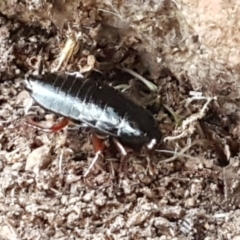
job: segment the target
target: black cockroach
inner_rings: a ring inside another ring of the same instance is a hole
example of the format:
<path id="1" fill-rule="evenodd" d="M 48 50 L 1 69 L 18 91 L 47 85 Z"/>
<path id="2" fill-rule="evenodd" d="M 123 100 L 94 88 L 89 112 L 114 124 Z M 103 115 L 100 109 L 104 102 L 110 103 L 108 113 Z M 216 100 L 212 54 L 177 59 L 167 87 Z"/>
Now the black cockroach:
<path id="1" fill-rule="evenodd" d="M 110 136 L 117 144 L 121 150 L 122 145 L 134 149 L 139 149 L 145 146 L 151 150 L 157 142 L 161 139 L 161 133 L 152 115 L 144 108 L 138 105 L 121 93 L 103 82 L 96 81 L 90 77 L 86 78 L 79 74 L 64 74 L 47 72 L 43 74 L 35 76 L 31 75 L 25 82 L 26 87 L 30 92 L 31 96 L 41 107 L 71 120 L 77 123 L 83 123 L 92 129 L 94 133 Z M 64 126 L 68 123 L 66 121 L 59 126 Z"/>

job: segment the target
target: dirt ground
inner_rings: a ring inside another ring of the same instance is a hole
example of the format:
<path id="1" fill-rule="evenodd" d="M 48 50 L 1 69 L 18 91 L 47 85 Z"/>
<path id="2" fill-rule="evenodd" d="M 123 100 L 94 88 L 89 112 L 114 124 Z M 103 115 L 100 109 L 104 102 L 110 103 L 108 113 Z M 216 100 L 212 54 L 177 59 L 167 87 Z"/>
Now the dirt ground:
<path id="1" fill-rule="evenodd" d="M 233 29 L 238 20 L 240 5 L 216 1 L 208 6 L 205 1 L 154 1 L 134 0 L 130 3 L 126 1 L 44 1 L 5 1 L 0 2 L 0 187 L 0 240 L 25 239 L 159 239 L 236 240 L 240 239 L 240 212 L 239 208 L 240 178 L 240 118 L 239 103 L 240 95 L 238 54 L 238 32 Z M 124 91 L 126 95 L 145 107 L 153 114 L 163 134 L 163 139 L 149 155 L 146 151 L 129 153 L 126 166 L 122 167 L 121 157 L 110 143 L 103 158 L 98 160 L 85 178 L 84 175 L 88 169 L 94 156 L 89 129 L 79 128 L 73 125 L 56 133 L 48 133 L 25 124 L 28 116 L 37 117 L 37 121 L 46 126 L 51 125 L 60 118 L 35 104 L 27 111 L 31 98 L 23 83 L 30 73 L 38 72 L 40 59 L 45 71 L 56 71 L 81 72 L 85 75 L 93 74 L 97 81 L 104 81 Z M 157 88 L 151 89 L 140 81 L 142 77 Z"/>

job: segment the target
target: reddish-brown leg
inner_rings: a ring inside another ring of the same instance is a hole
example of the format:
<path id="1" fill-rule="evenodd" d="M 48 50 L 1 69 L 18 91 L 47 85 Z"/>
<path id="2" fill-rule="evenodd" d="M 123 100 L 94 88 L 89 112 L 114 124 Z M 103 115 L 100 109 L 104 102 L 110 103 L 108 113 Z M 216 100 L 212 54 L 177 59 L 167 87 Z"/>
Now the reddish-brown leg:
<path id="1" fill-rule="evenodd" d="M 30 118 L 27 118 L 25 122 L 25 124 L 29 125 L 36 128 L 40 129 L 47 132 L 55 132 L 59 131 L 69 124 L 69 120 L 66 118 L 61 119 L 60 121 L 50 127 L 43 126 L 39 123 Z"/>
<path id="2" fill-rule="evenodd" d="M 103 152 L 105 147 L 104 140 L 100 138 L 95 134 L 93 132 L 92 137 L 93 148 L 95 153 L 99 151 Z"/>

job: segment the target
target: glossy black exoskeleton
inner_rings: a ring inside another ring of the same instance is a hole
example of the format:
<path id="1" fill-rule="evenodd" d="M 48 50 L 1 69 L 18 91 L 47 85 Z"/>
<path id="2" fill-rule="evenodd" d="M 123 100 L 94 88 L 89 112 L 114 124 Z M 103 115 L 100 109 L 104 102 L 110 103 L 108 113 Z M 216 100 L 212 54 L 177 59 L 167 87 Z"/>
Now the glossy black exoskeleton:
<path id="1" fill-rule="evenodd" d="M 161 138 L 161 133 L 152 115 L 144 108 L 138 105 L 121 93 L 103 82 L 98 82 L 90 78 L 85 78 L 80 75 L 72 74 L 52 73 L 48 72 L 37 76 L 30 76 L 25 82 L 26 87 L 30 92 L 33 99 L 41 106 L 47 110 L 68 118 L 78 123 L 84 123 L 93 129 L 93 131 L 113 137 L 126 147 L 137 149 L 146 146 L 151 150 Z"/>

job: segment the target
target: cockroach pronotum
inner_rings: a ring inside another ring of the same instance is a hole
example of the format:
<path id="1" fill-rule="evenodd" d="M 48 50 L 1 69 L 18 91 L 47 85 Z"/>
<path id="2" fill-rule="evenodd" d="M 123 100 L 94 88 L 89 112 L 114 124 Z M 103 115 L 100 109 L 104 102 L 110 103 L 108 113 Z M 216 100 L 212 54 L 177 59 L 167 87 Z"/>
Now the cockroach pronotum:
<path id="1" fill-rule="evenodd" d="M 96 81 L 91 78 L 85 78 L 79 74 L 64 74 L 47 72 L 37 76 L 32 75 L 25 81 L 26 89 L 30 92 L 31 96 L 40 106 L 65 118 L 61 123 L 52 127 L 51 130 L 62 129 L 67 123 L 66 118 L 78 123 L 83 123 L 92 129 L 94 133 L 108 136 L 113 139 L 117 146 L 125 156 L 126 154 L 125 150 L 123 146 L 135 149 L 140 149 L 144 146 L 151 150 L 157 142 L 161 140 L 161 133 L 152 115 L 144 108 L 138 105 L 117 90 L 102 82 Z M 99 155 L 102 149 L 97 149 Z"/>

